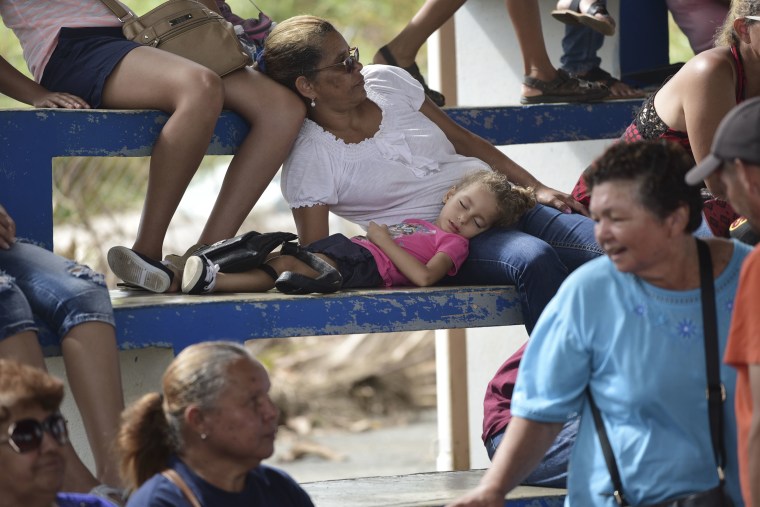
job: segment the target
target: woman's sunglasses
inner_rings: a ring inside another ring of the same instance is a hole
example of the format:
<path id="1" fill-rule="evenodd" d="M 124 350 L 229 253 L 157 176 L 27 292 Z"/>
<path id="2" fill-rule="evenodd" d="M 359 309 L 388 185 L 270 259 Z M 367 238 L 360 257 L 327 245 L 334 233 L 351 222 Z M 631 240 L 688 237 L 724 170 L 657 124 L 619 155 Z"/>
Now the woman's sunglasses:
<path id="1" fill-rule="evenodd" d="M 69 441 L 67 428 L 65 418 L 59 413 L 54 413 L 41 422 L 35 419 L 24 419 L 11 423 L 8 429 L 9 438 L 5 440 L 0 440 L 0 443 L 8 443 L 15 452 L 21 454 L 34 451 L 38 449 L 42 443 L 44 432 L 48 432 L 60 446 L 66 445 Z"/>
<path id="2" fill-rule="evenodd" d="M 353 47 L 348 50 L 348 56 L 341 62 L 313 70 L 312 72 L 315 73 L 323 70 L 340 66 L 344 66 L 347 73 L 350 73 L 354 70 L 355 66 L 359 61 L 359 52 L 358 47 Z"/>

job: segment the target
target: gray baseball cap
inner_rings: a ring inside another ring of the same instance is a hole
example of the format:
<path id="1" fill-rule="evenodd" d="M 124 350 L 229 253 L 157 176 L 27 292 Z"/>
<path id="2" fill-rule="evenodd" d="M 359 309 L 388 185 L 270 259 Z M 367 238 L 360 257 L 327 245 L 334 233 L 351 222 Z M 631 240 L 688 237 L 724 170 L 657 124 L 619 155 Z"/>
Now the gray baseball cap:
<path id="1" fill-rule="evenodd" d="M 686 174 L 686 182 L 691 185 L 697 185 L 721 166 L 724 161 L 736 159 L 760 165 L 760 96 L 743 102 L 731 110 L 720 123 L 713 140 L 710 154 Z"/>

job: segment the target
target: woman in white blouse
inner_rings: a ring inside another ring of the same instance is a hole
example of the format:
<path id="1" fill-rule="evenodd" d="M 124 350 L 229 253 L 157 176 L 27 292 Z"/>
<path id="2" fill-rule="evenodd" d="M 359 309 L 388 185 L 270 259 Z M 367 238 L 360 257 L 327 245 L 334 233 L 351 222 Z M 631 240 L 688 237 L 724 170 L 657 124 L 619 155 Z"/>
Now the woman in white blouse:
<path id="1" fill-rule="evenodd" d="M 515 284 L 520 294 L 526 327 L 530 331 L 541 311 L 570 271 L 601 252 L 593 237 L 593 224 L 579 205 L 566 194 L 546 186 L 488 142 L 457 125 L 426 97 L 418 82 L 401 68 L 382 65 L 361 66 L 357 48 L 352 48 L 328 21 L 312 16 L 298 16 L 279 23 L 266 40 L 264 55 L 257 60 L 259 69 L 297 93 L 307 104 L 307 117 L 283 170 L 282 191 L 292 210 L 302 245 L 329 236 L 328 211 L 366 227 L 370 220 L 388 225 L 406 218 L 435 219 L 442 205 L 440 196 L 467 172 L 485 167 L 506 174 L 513 183 L 535 189 L 539 205 L 528 212 L 514 228 L 493 228 L 471 241 L 470 254 L 459 274 L 445 282 L 461 284 Z"/>

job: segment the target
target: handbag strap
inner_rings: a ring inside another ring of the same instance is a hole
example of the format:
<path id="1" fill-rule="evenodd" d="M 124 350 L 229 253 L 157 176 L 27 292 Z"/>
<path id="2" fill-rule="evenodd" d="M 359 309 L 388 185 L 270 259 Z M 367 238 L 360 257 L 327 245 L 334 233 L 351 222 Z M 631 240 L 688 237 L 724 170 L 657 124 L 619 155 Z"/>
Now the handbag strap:
<path id="1" fill-rule="evenodd" d="M 718 469 L 718 474 L 722 484 L 724 477 L 723 469 L 726 461 L 726 455 L 722 437 L 723 431 L 723 418 L 722 407 L 726 397 L 726 392 L 720 378 L 719 347 L 718 340 L 714 282 L 711 256 L 708 245 L 702 240 L 696 239 L 700 266 L 701 294 L 707 379 L 707 396 L 712 445 Z"/>
<path id="2" fill-rule="evenodd" d="M 134 13 L 126 9 L 119 3 L 114 0 L 101 0 L 101 2 L 109 8 L 116 16 L 120 21 L 124 22 L 130 18 L 130 17 L 134 17 Z"/>
<path id="3" fill-rule="evenodd" d="M 192 507 L 202 507 L 196 496 L 183 479 L 175 470 L 170 468 L 162 472 L 162 475 L 179 488 Z"/>
<path id="4" fill-rule="evenodd" d="M 701 301 L 703 318 L 705 356 L 706 360 L 708 409 L 710 425 L 711 440 L 718 467 L 718 473 L 721 485 L 725 482 L 723 469 L 726 458 L 722 437 L 723 428 L 722 405 L 726 396 L 725 389 L 720 380 L 719 359 L 719 349 L 717 335 L 717 322 L 712 261 L 708 245 L 703 241 L 695 238 L 700 268 Z M 593 418 L 606 464 L 613 484 L 615 501 L 621 506 L 628 505 L 623 495 L 622 482 L 612 449 L 603 422 L 600 411 L 594 401 L 589 386 L 586 389 Z"/>
<path id="5" fill-rule="evenodd" d="M 590 407 L 603 454 L 613 485 L 614 490 L 613 495 L 616 501 L 619 506 L 627 506 L 628 504 L 623 495 L 622 483 L 617 465 L 615 459 L 599 409 L 595 403 L 589 386 L 586 389 Z"/>

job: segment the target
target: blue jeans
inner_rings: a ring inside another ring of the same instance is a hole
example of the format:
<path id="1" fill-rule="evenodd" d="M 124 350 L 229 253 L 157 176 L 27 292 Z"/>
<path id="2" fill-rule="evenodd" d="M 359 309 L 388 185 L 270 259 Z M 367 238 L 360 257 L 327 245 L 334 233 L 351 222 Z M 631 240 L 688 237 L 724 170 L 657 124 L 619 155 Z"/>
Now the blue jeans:
<path id="1" fill-rule="evenodd" d="M 578 431 L 580 417 L 576 417 L 566 422 L 552 445 L 536 468 L 522 483 L 534 486 L 566 488 L 568 464 L 573 445 Z M 492 460 L 507 428 L 486 440 L 485 445 L 490 459 Z"/>
<path id="2" fill-rule="evenodd" d="M 602 47 L 604 40 L 604 35 L 590 28 L 583 25 L 578 24 L 576 25 L 566 25 L 565 30 L 565 35 L 562 40 L 563 54 L 560 60 L 562 69 L 573 75 L 582 75 L 600 66 L 602 60 L 597 55 L 598 50 Z"/>
<path id="3" fill-rule="evenodd" d="M 553 296 L 568 274 L 579 266 L 603 253 L 596 241 L 593 232 L 594 222 L 581 214 L 565 214 L 553 208 L 539 204 L 523 216 L 514 228 L 493 228 L 471 239 L 468 259 L 454 277 L 447 277 L 444 283 L 458 284 L 515 285 L 519 295 L 525 325 L 529 334 L 543 309 Z"/>
<path id="4" fill-rule="evenodd" d="M 59 256 L 41 247 L 19 240 L 8 250 L 0 250 L 0 340 L 25 331 L 52 332 L 61 340 L 75 326 L 86 322 L 97 321 L 114 325 L 114 321 L 110 297 L 102 275 L 85 266 Z"/>

